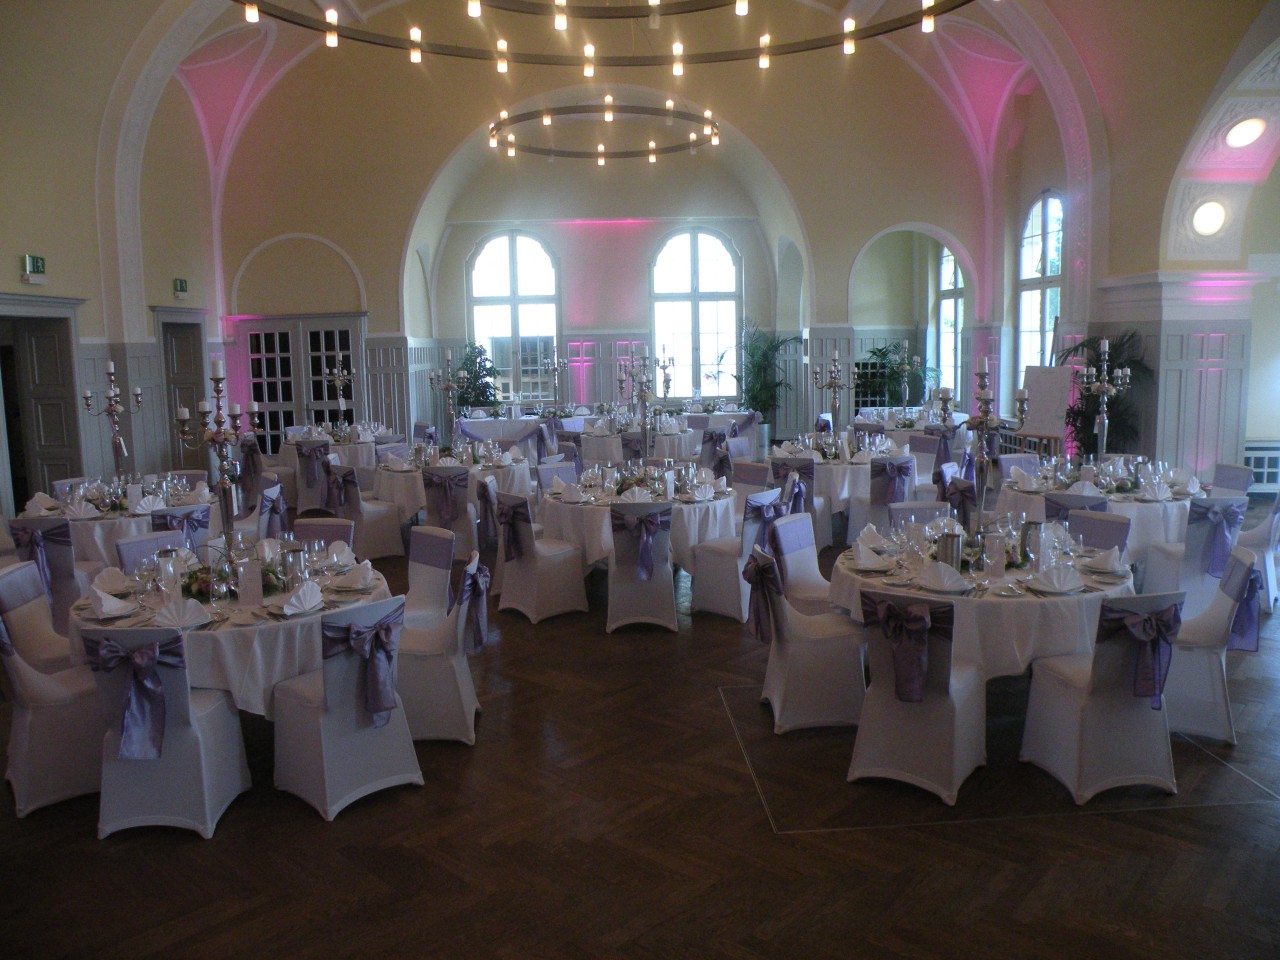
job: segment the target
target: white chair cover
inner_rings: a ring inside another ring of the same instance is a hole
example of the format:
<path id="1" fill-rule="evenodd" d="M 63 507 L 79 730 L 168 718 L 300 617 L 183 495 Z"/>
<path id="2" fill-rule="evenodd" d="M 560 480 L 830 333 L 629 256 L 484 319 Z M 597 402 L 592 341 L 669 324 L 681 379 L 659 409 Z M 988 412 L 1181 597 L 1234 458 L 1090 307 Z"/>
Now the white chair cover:
<path id="1" fill-rule="evenodd" d="M 51 603 L 54 627 L 60 634 L 67 635 L 70 606 L 87 591 L 91 578 L 88 569 L 81 569 L 74 559 L 69 520 L 56 518 L 16 518 L 10 521 L 10 532 L 14 541 L 18 558 L 35 562 L 39 570 Z"/>
<path id="2" fill-rule="evenodd" d="M 1181 544 L 1152 544 L 1148 550 L 1144 583 L 1145 592 L 1184 592 L 1186 596 L 1182 611 L 1184 618 L 1196 617 L 1208 607 L 1218 589 L 1218 581 L 1226 567 L 1231 548 L 1235 546 L 1248 505 L 1248 497 L 1212 497 L 1191 502 L 1185 543 Z"/>
<path id="3" fill-rule="evenodd" d="M 115 831 L 143 825 L 171 826 L 194 830 L 207 839 L 212 837 L 220 817 L 233 800 L 251 785 L 238 713 L 228 691 L 189 688 L 182 634 L 175 629 L 146 629 L 83 631 L 82 641 L 98 687 L 107 732 L 101 743 L 102 780 L 98 833 L 100 840 Z"/>
<path id="4" fill-rule="evenodd" d="M 120 569 L 126 574 L 132 574 L 142 562 L 153 557 L 158 550 L 168 548 L 186 548 L 188 543 L 185 533 L 180 530 L 164 530 L 145 534 L 122 538 L 115 543 Z"/>
<path id="5" fill-rule="evenodd" d="M 399 511 L 395 503 L 363 497 L 356 469 L 350 466 L 336 466 L 325 461 L 322 465 L 326 484 L 326 507 L 337 515 L 354 522 L 355 528 L 353 549 L 360 559 L 374 559 L 390 556 L 404 556 L 404 546 L 400 531 Z"/>
<path id="6" fill-rule="evenodd" d="M 233 529 L 248 533 L 256 540 L 270 538 L 279 539 L 283 533 L 289 531 L 288 506 L 283 486 L 276 481 L 263 486 L 254 509 L 246 516 L 235 521 Z M 262 476 L 264 480 L 275 477 L 274 473 L 264 472 Z"/>
<path id="7" fill-rule="evenodd" d="M 915 479 L 912 473 L 914 460 L 911 456 L 873 457 L 869 469 L 868 502 L 865 521 L 884 531 L 890 528 L 888 505 L 910 499 Z M 857 532 L 852 528 L 857 526 L 856 520 L 850 528 L 849 535 L 855 538 Z"/>
<path id="8" fill-rule="evenodd" d="M 499 528 L 498 563 L 505 568 L 499 610 L 517 609 L 533 623 L 552 616 L 573 611 L 588 611 L 588 606 L 583 578 L 583 557 L 579 547 L 566 541 L 550 538 L 535 539 L 528 502 L 523 496 L 499 492 Z"/>
<path id="9" fill-rule="evenodd" d="M 739 536 L 705 541 L 693 545 L 691 612 L 717 613 L 746 623 L 748 611 L 749 588 L 742 576 L 743 569 L 754 548 L 761 539 L 761 533 L 767 520 L 770 527 L 776 518 L 781 490 L 774 489 L 754 494 L 747 498 Z M 760 545 L 768 544 L 767 537 Z"/>
<path id="10" fill-rule="evenodd" d="M 344 542 L 355 551 L 356 526 L 354 521 L 348 519 L 321 517 L 312 518 L 310 517 L 295 521 L 293 533 L 297 540 L 304 543 L 313 540 L 322 540 L 328 545 L 338 542 Z"/>
<path id="11" fill-rule="evenodd" d="M 71 665 L 71 653 L 68 638 L 56 630 L 48 594 L 36 563 L 25 561 L 0 570 L 0 617 L 11 643 L 15 646 L 25 664 L 42 673 L 51 674 L 65 669 Z"/>
<path id="12" fill-rule="evenodd" d="M 328 461 L 330 452 L 330 442 L 326 440 L 303 438 L 294 440 L 297 465 L 296 485 L 297 489 L 296 508 L 299 514 L 309 510 L 324 509 L 325 479 L 323 464 Z"/>
<path id="13" fill-rule="evenodd" d="M 1213 488 L 1215 496 L 1228 495 L 1232 492 L 1245 493 L 1252 485 L 1254 478 L 1254 473 L 1251 467 L 1244 465 L 1219 463 L 1215 465 L 1214 471 Z"/>
<path id="14" fill-rule="evenodd" d="M 151 512 L 152 530 L 156 532 L 178 530 L 184 534 L 187 548 L 198 555 L 204 555 L 204 550 L 210 535 L 211 504 L 196 504 L 186 506 L 168 507 Z"/>
<path id="15" fill-rule="evenodd" d="M 322 669 L 284 681 L 274 687 L 275 753 L 275 785 L 304 799 L 330 821 L 350 803 L 373 792 L 403 784 L 424 784 L 401 700 L 395 692 L 397 656 L 405 599 L 396 597 L 323 615 L 324 661 Z"/>
<path id="16" fill-rule="evenodd" d="M 815 462 L 808 457 L 772 459 L 772 472 L 775 485 L 782 485 L 794 475 L 803 485 L 803 511 L 810 515 L 816 542 L 820 548 L 832 546 L 831 513 L 826 497 L 816 496 L 814 478 Z M 791 513 L 798 513 L 800 505 L 799 498 L 792 499 L 792 493 L 783 495 L 792 500 Z"/>
<path id="17" fill-rule="evenodd" d="M 1107 512 L 1108 502 L 1104 495 L 1075 494 L 1055 491 L 1044 493 L 1044 509 L 1046 522 L 1069 520 L 1069 515 L 1073 511 Z"/>
<path id="18" fill-rule="evenodd" d="M 649 623 L 665 627 L 673 632 L 678 629 L 674 589 L 674 572 L 671 565 L 670 535 L 671 507 L 642 503 L 615 503 L 611 508 L 614 548 L 608 563 L 608 609 L 606 632 L 612 632 L 620 626 L 635 623 Z"/>
<path id="19" fill-rule="evenodd" d="M 1121 555 L 1125 553 L 1131 525 L 1131 518 L 1124 515 L 1083 510 L 1068 513 L 1068 524 L 1072 536 L 1082 538 L 1085 546 L 1102 551 L 1116 548 Z"/>
<path id="20" fill-rule="evenodd" d="M 1034 475 L 1039 473 L 1041 462 L 1039 456 L 1035 454 L 999 454 L 996 458 L 996 465 L 994 486 L 997 492 L 1002 484 L 1011 478 L 1012 472 L 1015 467 L 1028 474 Z"/>
<path id="21" fill-rule="evenodd" d="M 458 538 L 457 550 L 464 555 L 479 549 L 477 529 L 478 515 L 474 505 L 469 502 L 468 487 L 470 481 L 469 468 L 461 465 L 425 467 L 422 472 L 427 506 L 428 523 L 454 531 Z"/>
<path id="22" fill-rule="evenodd" d="M 411 527 L 408 560 L 408 591 L 406 595 L 405 627 L 420 631 L 434 627 L 446 617 L 452 603 L 451 576 L 455 545 L 455 536 L 452 531 L 430 526 Z"/>
<path id="23" fill-rule="evenodd" d="M 832 607 L 828 599 L 830 584 L 820 573 L 816 545 L 813 538 L 812 524 L 804 524 L 805 514 L 793 514 L 777 519 L 773 526 L 771 548 L 773 555 L 777 560 L 787 601 L 799 612 L 808 616 L 832 612 Z"/>
<path id="24" fill-rule="evenodd" d="M 1275 559 L 1276 550 L 1280 545 L 1280 495 L 1273 502 L 1271 510 L 1261 523 L 1241 532 L 1237 539 L 1237 545 L 1248 548 L 1255 553 L 1259 567 L 1262 571 L 1264 579 L 1264 595 L 1263 608 L 1268 612 L 1272 611 L 1276 603 L 1280 598 L 1280 583 L 1278 583 Z"/>

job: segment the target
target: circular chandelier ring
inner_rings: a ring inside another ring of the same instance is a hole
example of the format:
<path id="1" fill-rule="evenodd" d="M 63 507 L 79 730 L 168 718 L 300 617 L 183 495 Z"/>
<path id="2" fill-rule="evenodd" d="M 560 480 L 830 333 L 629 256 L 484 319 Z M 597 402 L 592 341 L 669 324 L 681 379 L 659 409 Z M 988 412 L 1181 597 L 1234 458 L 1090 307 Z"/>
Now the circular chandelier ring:
<path id="1" fill-rule="evenodd" d="M 762 48 L 758 46 L 738 49 L 702 52 L 686 51 L 679 57 L 667 54 L 623 55 L 560 55 L 509 50 L 502 54 L 491 48 L 480 48 L 428 41 L 414 42 L 406 37 L 393 36 L 343 24 L 333 24 L 270 2 L 256 2 L 260 14 L 320 33 L 334 33 L 353 41 L 405 51 L 419 49 L 425 54 L 461 59 L 495 62 L 502 58 L 516 64 L 583 68 L 588 62 L 598 67 L 632 68 L 637 67 L 670 67 L 677 59 L 687 65 L 736 62 L 755 60 L 760 56 Z M 844 32 L 770 45 L 767 50 L 771 56 L 784 56 L 841 46 L 847 38 L 858 41 L 886 35 L 919 25 L 926 15 L 939 17 L 972 3 L 976 0 L 938 0 L 933 7 Z M 723 0 L 707 0 L 719 6 L 728 6 Z M 244 6 L 253 0 L 232 0 Z M 645 4 L 646 16 L 655 9 Z M 518 0 L 503 0 L 509 5 Z"/>
<path id="2" fill-rule="evenodd" d="M 719 138 L 719 125 L 704 114 L 653 106 L 615 104 L 583 104 L 547 108 L 514 114 L 493 122 L 490 127 L 490 133 L 498 138 L 500 147 L 503 143 L 502 134 L 519 125 L 536 122 L 542 125 L 545 117 L 605 114 L 659 117 L 684 121 L 700 129 L 710 126 L 714 134 L 698 133 L 694 139 L 688 139 L 675 144 L 632 150 L 583 151 L 523 144 L 518 140 L 509 145 L 517 152 L 541 156 L 571 159 L 635 159 L 679 153 L 714 142 L 713 137 Z"/>
<path id="3" fill-rule="evenodd" d="M 734 5 L 737 0 L 666 0 L 657 8 L 646 2 L 609 6 L 584 4 L 557 6 L 544 0 L 482 0 L 482 5 L 493 10 L 543 16 L 551 16 L 558 13 L 567 15 L 571 19 L 640 19 L 658 15 L 663 17 L 714 10 Z"/>

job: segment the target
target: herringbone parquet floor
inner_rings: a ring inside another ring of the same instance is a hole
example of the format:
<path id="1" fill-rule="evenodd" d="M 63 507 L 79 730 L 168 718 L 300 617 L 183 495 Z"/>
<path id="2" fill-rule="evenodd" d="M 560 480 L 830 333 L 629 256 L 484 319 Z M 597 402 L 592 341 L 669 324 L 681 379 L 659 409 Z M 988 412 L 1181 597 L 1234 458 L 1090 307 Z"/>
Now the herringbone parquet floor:
<path id="1" fill-rule="evenodd" d="M 590 581 L 593 610 L 532 626 L 516 615 L 491 613 L 489 643 L 471 662 L 483 708 L 476 745 L 419 743 L 425 787 L 393 789 L 358 802 L 327 824 L 300 800 L 272 789 L 272 727 L 261 718 L 242 714 L 255 786 L 228 809 L 211 841 L 177 830 L 144 827 L 96 840 L 96 797 L 80 798 L 16 819 L 8 790 L 0 801 L 0 957 L 72 957 L 825 958 L 1277 958 L 1280 944 L 1280 616 L 1266 623 L 1262 653 L 1230 658 L 1241 743 L 1234 748 L 1180 738 L 1174 747 L 1181 791 L 1173 799 L 1141 789 L 1111 791 L 1081 809 L 1047 776 L 1016 761 L 1026 683 L 1016 678 L 993 681 L 989 691 L 989 763 L 968 781 L 955 808 L 889 782 L 844 782 L 854 731 L 808 731 L 775 738 L 757 698 L 767 653 L 740 625 L 713 616 L 688 616 L 688 578 L 681 574 L 679 633 L 637 627 L 604 634 L 605 582 Z M 405 584 L 404 563 L 379 563 L 394 587 Z M 2 705 L 0 734 L 7 742 L 10 707 Z"/>

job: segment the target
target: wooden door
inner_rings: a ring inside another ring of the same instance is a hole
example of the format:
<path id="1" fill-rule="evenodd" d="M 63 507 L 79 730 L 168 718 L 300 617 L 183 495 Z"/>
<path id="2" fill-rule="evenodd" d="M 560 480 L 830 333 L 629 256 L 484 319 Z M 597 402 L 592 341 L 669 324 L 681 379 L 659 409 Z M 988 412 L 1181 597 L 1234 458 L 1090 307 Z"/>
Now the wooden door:
<path id="1" fill-rule="evenodd" d="M 166 423 L 173 424 L 178 407 L 186 407 L 194 415 L 198 404 L 206 395 L 203 349 L 204 340 L 202 324 L 165 322 L 162 326 L 162 348 L 164 360 L 167 407 Z M 206 467 L 207 456 L 203 451 L 187 449 L 177 438 L 176 430 L 170 430 L 168 445 L 169 453 L 166 468 L 181 469 L 200 469 Z"/>
<path id="2" fill-rule="evenodd" d="M 32 490 L 51 491 L 52 481 L 80 475 L 82 467 L 80 455 L 78 429 L 79 403 L 74 376 L 75 360 L 68 321 L 60 320 L 20 320 L 15 323 L 15 344 L 17 351 L 19 382 L 25 386 L 21 398 L 24 452 L 28 468 L 27 478 Z"/>

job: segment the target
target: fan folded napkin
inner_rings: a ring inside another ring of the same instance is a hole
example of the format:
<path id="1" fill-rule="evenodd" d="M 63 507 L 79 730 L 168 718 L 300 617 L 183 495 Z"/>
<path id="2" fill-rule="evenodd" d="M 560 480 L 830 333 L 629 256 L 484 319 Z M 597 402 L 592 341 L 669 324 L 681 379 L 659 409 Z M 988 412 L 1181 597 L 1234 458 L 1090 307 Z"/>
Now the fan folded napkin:
<path id="1" fill-rule="evenodd" d="M 1083 565 L 1086 569 L 1097 572 L 1120 573 L 1126 572 L 1122 562 L 1121 554 L 1118 548 L 1112 547 L 1106 551 L 1086 561 Z"/>
<path id="2" fill-rule="evenodd" d="M 26 503 L 25 507 L 28 512 L 51 510 L 59 507 L 59 502 L 54 498 L 42 492 L 38 492 Z"/>
<path id="3" fill-rule="evenodd" d="M 580 503 L 583 499 L 583 494 L 580 486 L 575 483 L 568 483 L 563 486 L 561 495 L 563 502 L 570 503 Z"/>
<path id="4" fill-rule="evenodd" d="M 863 448 L 855 453 L 851 458 L 850 462 L 856 464 L 870 464 L 872 457 L 872 451 L 868 448 Z"/>
<path id="5" fill-rule="evenodd" d="M 565 454 L 561 453 L 552 455 L 545 456 L 540 460 L 541 464 L 549 464 L 563 462 Z M 519 448 L 514 448 L 512 452 L 514 461 L 524 458 L 519 453 Z"/>
<path id="6" fill-rule="evenodd" d="M 353 567 L 351 571 L 333 580 L 331 586 L 344 589 L 361 589 L 371 586 L 374 581 L 374 574 L 369 561 L 365 560 Z"/>
<path id="7" fill-rule="evenodd" d="M 442 466 L 452 466 L 459 465 L 459 461 L 457 458 L 449 456 L 450 457 L 439 457 L 437 465 Z"/>
<path id="8" fill-rule="evenodd" d="M 1101 494 L 1101 490 L 1089 480 L 1080 480 L 1071 485 L 1066 492 L 1071 494 L 1080 495 L 1088 495 L 1092 496 Z"/>
<path id="9" fill-rule="evenodd" d="M 282 606 L 282 611 L 288 616 L 315 610 L 323 607 L 323 598 L 321 588 L 314 581 L 305 581 L 289 594 Z"/>
<path id="10" fill-rule="evenodd" d="M 717 477 L 713 485 L 716 492 L 726 492 L 729 490 L 727 477 Z"/>
<path id="11" fill-rule="evenodd" d="M 396 471 L 404 471 L 407 467 L 406 462 L 400 457 L 393 454 L 387 454 L 383 460 L 383 465 L 388 469 Z"/>
<path id="12" fill-rule="evenodd" d="M 713 485 L 709 483 L 700 483 L 693 489 L 693 499 L 698 502 L 707 501 L 713 499 L 715 491 Z"/>
<path id="13" fill-rule="evenodd" d="M 874 551 L 883 550 L 889 546 L 889 542 L 883 537 L 878 532 L 872 524 L 867 524 L 859 534 L 857 540 L 858 543 Z"/>
<path id="14" fill-rule="evenodd" d="M 651 502 L 652 498 L 649 489 L 642 487 L 631 487 L 622 493 L 619 499 L 623 502 L 633 503 L 638 502 Z"/>
<path id="15" fill-rule="evenodd" d="M 153 622 L 157 626 L 173 628 L 180 630 L 201 625 L 208 622 L 209 616 L 203 606 L 195 599 L 175 599 L 166 603 L 155 615 Z"/>
<path id="16" fill-rule="evenodd" d="M 188 571 L 199 568 L 202 564 L 197 555 L 192 551 L 185 547 L 178 547 L 176 550 L 178 559 Z"/>
<path id="17" fill-rule="evenodd" d="M 560 476 L 554 476 L 551 481 L 550 488 L 550 492 L 554 494 L 562 494 L 567 486 Z"/>
<path id="18" fill-rule="evenodd" d="M 108 594 L 119 594 L 131 591 L 132 581 L 119 567 L 111 566 L 102 570 L 93 580 L 92 587 Z"/>
<path id="19" fill-rule="evenodd" d="M 855 568 L 863 570 L 887 570 L 892 566 L 891 562 L 881 557 L 871 549 L 860 542 L 856 542 L 851 551 L 852 562 Z"/>
<path id="20" fill-rule="evenodd" d="M 378 430 L 376 434 L 377 437 L 386 437 L 391 435 L 391 430 L 387 428 L 383 428 Z"/>
<path id="21" fill-rule="evenodd" d="M 1155 482 L 1144 487 L 1139 497 L 1142 500 L 1155 502 L 1172 500 L 1172 492 L 1169 486 L 1162 482 Z"/>
<path id="22" fill-rule="evenodd" d="M 133 512 L 138 515 L 148 514 L 156 510 L 164 509 L 166 505 L 162 498 L 154 494 L 143 497 L 135 506 Z"/>
<path id="23" fill-rule="evenodd" d="M 89 598 L 94 617 L 100 620 L 103 619 L 123 616 L 133 611 L 137 605 L 131 600 L 125 600 L 114 597 L 95 586 L 91 586 L 89 593 Z"/>
<path id="24" fill-rule="evenodd" d="M 1084 585 L 1079 573 L 1072 567 L 1064 565 L 1056 565 L 1040 572 L 1031 582 L 1032 586 L 1048 592 L 1061 593 L 1072 592 L 1082 589 Z"/>
<path id="25" fill-rule="evenodd" d="M 500 460 L 501 465 L 510 465 L 513 461 L 513 455 L 509 450 L 502 453 Z"/>
<path id="26" fill-rule="evenodd" d="M 64 514 L 67 518 L 80 520 L 91 519 L 100 516 L 100 511 L 90 503 L 83 501 L 76 501 L 69 505 L 65 510 Z"/>
<path id="27" fill-rule="evenodd" d="M 891 440 L 886 440 L 879 452 L 880 456 L 886 456 L 891 457 L 906 454 L 905 450 L 899 448 L 898 445 Z"/>
<path id="28" fill-rule="evenodd" d="M 716 478 L 713 470 L 706 467 L 700 467 L 695 474 L 695 483 L 700 484 L 714 484 Z"/>
<path id="29" fill-rule="evenodd" d="M 917 579 L 917 584 L 924 589 L 947 592 L 967 590 L 968 584 L 961 574 L 948 564 L 930 560 L 926 565 Z"/>
<path id="30" fill-rule="evenodd" d="M 357 559 L 349 544 L 344 540 L 338 540 L 328 544 L 328 552 L 331 562 L 343 566 L 356 563 Z"/>
<path id="31" fill-rule="evenodd" d="M 1014 484 L 1023 489 L 1039 489 L 1041 485 L 1040 477 L 1030 474 L 1015 465 L 1011 469 L 1010 478 Z"/>

